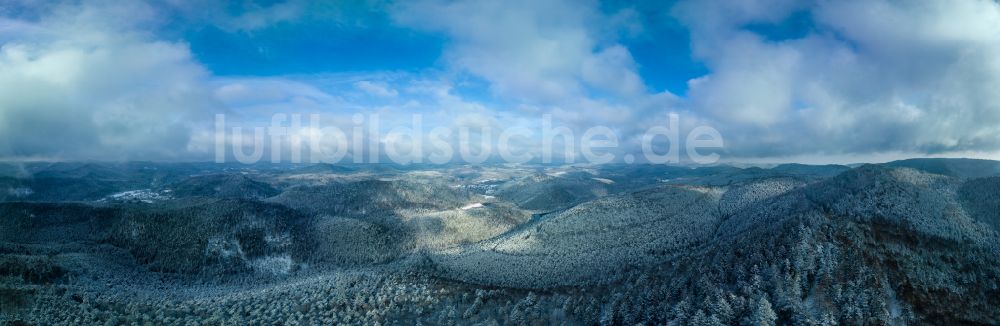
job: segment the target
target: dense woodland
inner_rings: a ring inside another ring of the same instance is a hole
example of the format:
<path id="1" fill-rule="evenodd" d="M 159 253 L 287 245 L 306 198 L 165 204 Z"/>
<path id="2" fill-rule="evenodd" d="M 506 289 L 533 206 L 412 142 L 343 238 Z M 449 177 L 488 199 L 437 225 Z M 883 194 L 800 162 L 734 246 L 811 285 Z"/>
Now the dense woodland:
<path id="1" fill-rule="evenodd" d="M 1000 216 L 1000 161 L 926 159 L 857 166 L 689 167 L 645 165 L 563 166 L 421 166 L 309 165 L 253 166 L 197 164 L 111 163 L 8 164 L 0 167 L 0 321 L 18 324 L 416 324 L 785 325 L 1000 324 Z"/>

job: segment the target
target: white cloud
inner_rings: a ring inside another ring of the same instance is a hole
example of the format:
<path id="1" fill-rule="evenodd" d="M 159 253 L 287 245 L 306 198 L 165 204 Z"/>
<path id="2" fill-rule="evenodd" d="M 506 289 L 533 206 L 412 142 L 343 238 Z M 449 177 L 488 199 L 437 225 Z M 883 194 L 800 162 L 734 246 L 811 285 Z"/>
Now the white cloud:
<path id="1" fill-rule="evenodd" d="M 634 24 L 625 24 L 621 18 L 629 15 L 605 15 L 600 11 L 596 2 L 584 1 L 470 1 L 458 2 L 430 0 L 401 3 L 394 7 L 393 16 L 401 24 L 448 35 L 450 40 L 445 50 L 445 60 L 450 67 L 471 73 L 487 80 L 493 93 L 501 97 L 534 103 L 553 104 L 572 98 L 589 96 L 588 87 L 618 95 L 633 96 L 645 93 L 645 87 L 635 70 L 635 64 L 628 50 L 615 41 L 619 33 L 635 29 Z"/>
<path id="2" fill-rule="evenodd" d="M 503 122 L 505 126 L 517 126 L 537 130 L 544 114 L 550 114 L 554 125 L 570 127 L 578 136 L 591 126 L 606 126 L 620 133 L 623 151 L 638 147 L 639 135 L 655 121 L 663 122 L 669 112 L 678 110 L 679 100 L 670 92 L 652 93 L 638 72 L 638 66 L 629 50 L 619 39 L 643 32 L 637 12 L 629 8 L 606 13 L 600 3 L 591 1 L 449 1 L 426 0 L 400 3 L 393 8 L 393 17 L 400 24 L 422 30 L 445 34 L 449 40 L 445 45 L 443 62 L 449 70 L 473 75 L 486 81 L 492 95 L 503 103 L 512 103 L 498 109 L 511 119 Z M 533 146 L 528 150 L 538 155 L 539 148 Z M 539 135 L 529 141 L 537 143 Z M 698 117 L 685 117 L 698 122 Z"/>
<path id="3" fill-rule="evenodd" d="M 380 82 L 374 82 L 366 80 L 362 80 L 354 83 L 354 86 L 358 89 L 375 96 L 384 97 L 396 97 L 398 94 L 398 92 L 390 87 L 386 83 Z"/>
<path id="4" fill-rule="evenodd" d="M 501 127 L 523 127 L 537 131 L 542 114 L 551 114 L 556 124 L 570 126 L 579 136 L 587 128 L 603 124 L 619 133 L 622 151 L 634 150 L 642 132 L 653 125 L 666 125 L 667 112 L 680 112 L 683 131 L 703 123 L 717 127 L 724 137 L 729 158 L 859 156 L 988 152 L 1000 149 L 1000 4 L 990 0 L 858 1 L 794 1 L 790 0 L 682 1 L 669 11 L 691 32 L 692 57 L 706 65 L 710 73 L 689 81 L 689 92 L 682 98 L 668 92 L 652 93 L 638 72 L 639 64 L 620 38 L 645 32 L 634 10 L 606 11 L 606 6 L 590 1 L 457 1 L 422 0 L 388 5 L 396 24 L 446 36 L 441 66 L 415 72 L 376 72 L 336 75 L 219 78 L 202 68 L 184 42 L 161 40 L 154 32 L 166 24 L 164 12 L 185 16 L 178 21 L 214 24 L 227 32 L 248 33 L 279 22 L 298 20 L 306 6 L 298 2 L 269 6 L 245 5 L 233 16 L 216 7 L 202 11 L 186 2 L 169 1 L 155 4 L 89 1 L 41 6 L 23 5 L 29 18 L 0 17 L 0 140 L 0 156 L 81 159 L 210 159 L 212 113 L 227 112 L 233 124 L 268 121 L 273 113 L 324 113 L 329 123 L 349 130 L 351 114 L 380 113 L 384 129 L 409 124 L 410 113 L 424 113 L 425 132 L 436 126 L 493 126 L 495 138 Z M 808 30 L 779 40 L 750 26 L 782 26 L 790 17 L 807 16 Z M 491 96 L 464 96 L 463 81 L 485 82 Z M 513 150 L 538 154 L 537 139 L 520 139 Z"/>
<path id="5" fill-rule="evenodd" d="M 141 24 L 112 18 L 119 7 L 81 6 L 56 7 L 51 13 L 36 21 L 19 21 L 13 24 L 23 27 L 12 30 L 0 30 L 0 129 L 0 157 L 41 157 L 75 159 L 174 159 L 190 154 L 186 151 L 192 130 L 201 127 L 198 122 L 209 122 L 212 111 L 219 108 L 203 85 L 207 74 L 194 60 L 185 44 L 151 40 L 143 32 L 122 29 Z M 124 5 L 138 16 L 145 12 L 141 5 Z M 20 35 L 19 30 L 34 31 Z"/>
<path id="6" fill-rule="evenodd" d="M 860 154 L 885 152 L 930 153 L 1000 150 L 1000 92 L 1000 10 L 1000 4 L 990 0 L 946 1 L 839 1 L 802 2 L 760 1 L 684 1 L 673 12 L 691 31 L 694 54 L 708 66 L 710 74 L 692 81 L 688 99 L 693 111 L 712 120 L 726 137 L 732 155 L 751 157 L 811 154 Z M 746 27 L 750 25 L 779 25 L 794 13 L 803 13 L 815 23 L 807 34 L 788 39 L 774 39 Z"/>

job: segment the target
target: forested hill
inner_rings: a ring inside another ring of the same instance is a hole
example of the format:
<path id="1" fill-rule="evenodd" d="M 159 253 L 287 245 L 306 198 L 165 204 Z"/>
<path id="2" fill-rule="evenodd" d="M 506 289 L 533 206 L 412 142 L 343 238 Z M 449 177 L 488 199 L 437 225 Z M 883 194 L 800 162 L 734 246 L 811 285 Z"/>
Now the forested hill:
<path id="1" fill-rule="evenodd" d="M 35 324 L 234 323 L 371 324 L 391 321 L 432 324 L 630 324 L 713 325 L 1000 324 L 1000 161 L 917 159 L 859 166 L 789 164 L 770 167 L 631 165 L 569 166 L 501 165 L 456 165 L 412 167 L 220 165 L 189 163 L 37 163 L 0 165 L 0 321 Z"/>

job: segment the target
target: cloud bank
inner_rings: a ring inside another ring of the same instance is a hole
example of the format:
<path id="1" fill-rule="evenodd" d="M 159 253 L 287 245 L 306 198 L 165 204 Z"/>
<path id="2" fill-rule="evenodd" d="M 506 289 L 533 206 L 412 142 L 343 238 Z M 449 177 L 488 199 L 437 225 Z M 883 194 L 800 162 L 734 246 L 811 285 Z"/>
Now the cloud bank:
<path id="1" fill-rule="evenodd" d="M 149 13 L 150 7 L 138 4 L 121 6 L 59 6 L 35 20 L 0 20 L 0 106 L 0 155 L 8 158 L 117 160 L 136 159 L 171 159 L 187 157 L 192 133 L 198 128 L 209 125 L 212 113 L 220 109 L 205 82 L 209 75 L 195 60 L 185 44 L 158 40 L 135 30 L 139 21 L 116 21 L 107 17 L 138 16 Z"/>
<path id="2" fill-rule="evenodd" d="M 704 61 L 712 73 L 691 81 L 688 99 L 692 109 L 713 119 L 730 136 L 732 153 L 747 156 L 760 156 L 807 153 L 867 153 L 893 151 L 932 154 L 953 151 L 997 151 L 1000 107 L 996 90 L 1000 85 L 1000 7 L 996 1 L 828 1 L 806 2 L 780 1 L 746 1 L 739 5 L 724 1 L 695 1 L 678 4 L 672 13 L 691 30 L 694 55 Z M 809 28 L 800 36 L 776 39 L 748 27 L 784 25 L 793 16 L 805 17 Z"/>
<path id="3" fill-rule="evenodd" d="M 412 33 L 442 38 L 441 56 L 433 66 L 391 71 L 365 67 L 352 71 L 327 71 L 281 76 L 217 76 L 201 62 L 177 26 L 211 26 L 227 33 L 261 33 L 301 21 L 304 14 L 328 8 L 310 2 L 294 1 L 201 11 L 182 1 L 120 4 L 98 1 L 11 4 L 0 15 L 0 159 L 211 160 L 213 116 L 225 112 L 232 123 L 250 125 L 268 122 L 274 113 L 323 114 L 328 124 L 349 127 L 354 113 L 379 114 L 385 130 L 409 125 L 411 113 L 423 114 L 427 132 L 435 127 L 486 126 L 513 127 L 538 130 L 543 114 L 580 134 L 589 126 L 606 125 L 619 136 L 618 157 L 639 150 L 642 132 L 653 126 L 666 126 L 669 112 L 680 114 L 682 134 L 698 125 L 711 125 L 725 137 L 724 159 L 749 160 L 819 157 L 883 158 L 888 156 L 971 155 L 994 157 L 1000 146 L 1000 3 L 988 0 L 936 1 L 794 1 L 784 0 L 696 1 L 627 5 L 586 1 L 417 1 L 372 4 L 362 11 Z M 706 75 L 672 77 L 688 79 L 687 89 L 670 91 L 651 87 L 631 46 L 633 39 L 663 36 L 647 21 L 668 20 L 689 35 L 690 57 L 708 70 Z M 516 150 L 540 155 L 540 142 L 535 137 L 515 142 Z M 338 18 L 330 24 L 343 24 L 344 8 L 332 8 Z M 352 22 L 348 28 L 366 29 L 364 22 Z"/>

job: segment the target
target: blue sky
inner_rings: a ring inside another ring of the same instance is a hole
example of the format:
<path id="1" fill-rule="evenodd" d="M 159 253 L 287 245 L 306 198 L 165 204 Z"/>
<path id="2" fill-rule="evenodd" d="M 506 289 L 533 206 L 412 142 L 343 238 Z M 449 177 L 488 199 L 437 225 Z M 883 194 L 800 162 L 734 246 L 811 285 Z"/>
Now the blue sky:
<path id="1" fill-rule="evenodd" d="M 223 76 L 269 76 L 404 70 L 417 71 L 434 66 L 441 52 L 445 39 L 441 36 L 393 26 L 384 15 L 372 15 L 364 21 L 365 26 L 343 25 L 315 19 L 284 22 L 251 31 L 227 31 L 215 26 L 207 25 L 183 31 L 182 38 L 190 44 L 193 54 L 213 73 Z"/>
<path id="2" fill-rule="evenodd" d="M 294 20 L 277 23 L 249 31 L 229 31 L 214 25 L 170 26 L 178 30 L 170 31 L 190 44 L 192 52 L 207 69 L 220 76 L 270 76 L 391 71 L 417 72 L 428 69 L 441 68 L 440 58 L 448 40 L 447 36 L 395 25 L 388 13 L 381 10 L 385 4 L 355 4 L 347 8 L 318 8 L 314 10 L 345 10 L 355 20 L 350 23 L 330 22 L 331 15 L 316 13 Z M 680 94 L 686 91 L 688 80 L 704 75 L 707 71 L 703 64 L 691 57 L 687 30 L 663 9 L 671 6 L 666 2 L 630 3 L 603 3 L 599 7 L 603 14 L 626 9 L 636 11 L 634 23 L 641 24 L 643 30 L 622 39 L 622 44 L 628 48 L 638 67 L 639 74 L 652 89 Z M 796 33 L 785 30 L 797 26 L 780 26 L 769 33 Z M 229 13 L 236 16 L 244 14 L 248 9 L 241 8 Z"/>
<path id="3" fill-rule="evenodd" d="M 14 1 L 0 3 L 0 138 L 0 157 L 7 159 L 202 160 L 212 157 L 213 116 L 224 113 L 231 124 L 264 124 L 276 113 L 324 114 L 324 123 L 348 127 L 354 114 L 380 114 L 383 130 L 407 125 L 413 112 L 422 114 L 429 127 L 492 126 L 537 129 L 543 115 L 579 133 L 591 126 L 607 126 L 617 134 L 621 144 L 618 155 L 638 151 L 644 130 L 668 124 L 668 114 L 679 114 L 682 134 L 700 125 L 716 128 L 725 139 L 722 155 L 732 161 L 873 161 L 912 156 L 969 156 L 995 158 L 1000 146 L 1000 61 L 1000 5 L 991 0 L 923 0 L 902 2 L 885 0 L 595 1 L 445 1 L 441 0 L 325 2 L 300 0 L 200 2 L 169 0 L 119 2 L 102 0 Z M 523 151 L 538 152 L 537 138 L 518 144 Z"/>

